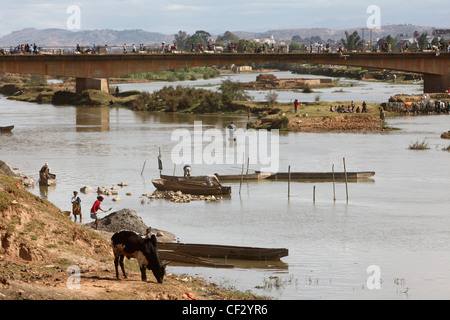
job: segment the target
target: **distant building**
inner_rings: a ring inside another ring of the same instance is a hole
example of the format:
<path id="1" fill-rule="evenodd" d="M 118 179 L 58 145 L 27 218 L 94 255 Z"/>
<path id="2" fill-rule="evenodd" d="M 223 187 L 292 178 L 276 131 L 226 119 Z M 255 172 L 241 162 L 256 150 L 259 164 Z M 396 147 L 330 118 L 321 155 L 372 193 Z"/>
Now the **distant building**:
<path id="1" fill-rule="evenodd" d="M 235 66 L 234 63 L 231 67 L 231 71 L 235 73 L 248 72 L 252 71 L 252 67 L 250 66 Z"/>
<path id="2" fill-rule="evenodd" d="M 272 45 L 272 44 L 274 45 L 276 41 L 274 40 L 274 36 L 272 35 L 271 37 L 259 39 L 255 39 L 255 41 L 265 44 Z"/>
<path id="3" fill-rule="evenodd" d="M 450 39 L 450 29 L 435 29 L 432 34 L 436 37 L 440 37 L 441 41 L 443 39 L 449 40 L 447 39 Z"/>

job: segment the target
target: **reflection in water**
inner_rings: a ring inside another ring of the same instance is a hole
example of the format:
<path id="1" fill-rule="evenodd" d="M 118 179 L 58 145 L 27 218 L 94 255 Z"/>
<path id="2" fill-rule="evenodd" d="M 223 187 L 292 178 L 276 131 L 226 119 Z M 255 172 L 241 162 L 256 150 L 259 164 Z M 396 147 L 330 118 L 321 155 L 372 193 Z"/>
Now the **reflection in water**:
<path id="1" fill-rule="evenodd" d="M 283 265 L 268 263 L 267 267 L 238 265 L 233 269 L 168 267 L 170 272 L 195 274 L 206 279 L 231 279 L 239 290 L 253 290 L 272 277 L 299 282 L 299 287 L 285 285 L 283 292 L 255 292 L 262 295 L 273 294 L 283 299 L 401 299 L 395 279 L 406 279 L 410 299 L 450 298 L 449 213 L 450 168 L 448 164 L 450 153 L 441 150 L 449 144 L 439 137 L 441 133 L 448 130 L 449 115 L 388 119 L 389 125 L 402 129 L 384 134 L 332 134 L 292 133 L 280 134 L 280 168 L 285 172 L 290 165 L 292 171 L 330 172 L 333 163 L 342 163 L 342 157 L 346 158 L 348 171 L 375 171 L 374 182 L 349 184 L 349 200 L 347 204 L 345 183 L 336 183 L 336 201 L 333 201 L 333 182 L 290 182 L 290 199 L 287 195 L 288 186 L 286 181 L 243 182 L 241 194 L 239 182 L 231 182 L 232 196 L 221 201 L 180 203 L 141 197 L 156 190 L 150 181 L 159 174 L 157 159 L 160 147 L 165 166 L 163 174 L 172 174 L 171 152 L 176 143 L 170 140 L 174 129 L 192 129 L 196 120 L 201 120 L 204 125 L 222 129 L 232 120 L 239 128 L 245 128 L 246 116 L 202 115 L 135 112 L 124 109 L 95 108 L 40 105 L 0 99 L 1 122 L 17 124 L 12 136 L 0 135 L 0 159 L 35 177 L 43 163 L 49 162 L 58 177 L 58 188 L 39 188 L 31 191 L 66 211 L 71 210 L 70 198 L 73 191 L 88 185 L 94 189 L 99 186 L 110 187 L 123 181 L 129 185 L 120 190 L 121 202 L 117 203 L 110 198 L 104 199 L 115 211 L 125 208 L 134 209 L 147 225 L 173 233 L 181 242 L 289 248 L 289 256 L 282 259 Z M 241 174 L 243 165 L 192 165 L 194 174 L 212 173 Z M 379 265 L 383 281 L 381 290 L 366 290 L 367 268 L 371 265 Z M 425 139 L 433 146 L 429 151 L 417 152 L 407 149 L 410 142 Z M 80 194 L 83 204 L 95 202 L 96 192 Z M 87 205 L 82 215 L 90 222 Z M 316 189 L 315 204 L 312 199 L 313 185 Z M 88 127 L 98 132 L 82 132 Z M 344 170 L 339 164 L 335 171 Z M 183 174 L 179 165 L 177 174 Z"/>
<path id="2" fill-rule="evenodd" d="M 110 107 L 80 107 L 76 109 L 76 132 L 104 132 L 110 130 L 109 126 L 110 122 L 109 116 L 110 116 Z"/>
<path id="3" fill-rule="evenodd" d="M 46 200 L 48 200 L 49 193 L 54 190 L 56 189 L 56 185 L 46 186 L 48 185 L 39 185 L 39 190 L 41 199 Z"/>

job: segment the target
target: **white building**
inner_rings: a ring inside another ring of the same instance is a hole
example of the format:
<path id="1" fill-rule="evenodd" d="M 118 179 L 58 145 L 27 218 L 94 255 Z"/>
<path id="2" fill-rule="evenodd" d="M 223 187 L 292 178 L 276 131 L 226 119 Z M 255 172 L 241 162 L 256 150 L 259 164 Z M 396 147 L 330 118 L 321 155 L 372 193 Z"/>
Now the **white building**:
<path id="1" fill-rule="evenodd" d="M 265 44 L 272 45 L 272 44 L 274 45 L 276 41 L 275 42 L 274 37 L 272 34 L 272 36 L 268 38 L 256 39 L 255 40 L 255 41 Z"/>

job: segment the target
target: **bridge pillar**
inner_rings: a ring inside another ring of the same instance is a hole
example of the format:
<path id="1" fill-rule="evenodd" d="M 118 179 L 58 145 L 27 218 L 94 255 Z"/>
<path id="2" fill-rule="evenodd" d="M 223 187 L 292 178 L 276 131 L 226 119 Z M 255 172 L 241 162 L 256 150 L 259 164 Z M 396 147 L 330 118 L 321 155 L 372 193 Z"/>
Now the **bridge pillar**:
<path id="1" fill-rule="evenodd" d="M 99 90 L 105 92 L 109 92 L 109 82 L 108 78 L 76 78 L 76 93 L 80 93 L 85 90 L 90 89 L 94 89 Z"/>
<path id="2" fill-rule="evenodd" d="M 449 89 L 450 89 L 450 75 L 448 74 L 443 75 L 431 74 L 425 74 L 423 75 L 424 83 L 424 93 L 440 93 L 444 92 Z"/>

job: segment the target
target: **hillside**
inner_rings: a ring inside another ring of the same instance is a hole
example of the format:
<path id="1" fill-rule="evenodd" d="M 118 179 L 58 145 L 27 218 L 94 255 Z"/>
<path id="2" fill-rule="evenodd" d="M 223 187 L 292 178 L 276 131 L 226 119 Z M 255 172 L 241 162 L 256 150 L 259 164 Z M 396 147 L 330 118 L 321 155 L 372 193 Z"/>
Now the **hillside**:
<path id="1" fill-rule="evenodd" d="M 66 46 L 74 46 L 79 43 L 82 46 L 101 45 L 108 44 L 108 46 L 121 45 L 125 43 L 129 45 L 133 44 L 158 45 L 163 41 L 167 43 L 173 42 L 174 35 L 166 35 L 161 33 L 145 31 L 140 29 L 132 30 L 115 30 L 107 29 L 95 30 L 71 31 L 63 29 L 43 29 L 28 28 L 16 31 L 0 38 L 0 46 L 7 47 L 27 43 L 35 43 L 39 46 L 51 47 Z M 362 36 L 362 27 L 344 29 L 338 30 L 323 28 L 314 28 L 292 29 L 270 30 L 263 32 L 232 31 L 237 37 L 251 40 L 258 38 L 270 37 L 272 34 L 276 40 L 291 40 L 293 36 L 297 35 L 304 39 L 314 36 L 319 36 L 325 41 L 329 39 L 337 41 L 345 36 L 345 31 L 353 32 L 356 29 Z M 433 28 L 431 27 L 412 25 L 387 25 L 378 30 L 373 30 L 373 39 L 384 37 L 388 35 L 395 36 L 401 34 L 411 36 L 415 31 L 432 33 Z M 365 34 L 365 38 L 369 39 L 369 32 L 366 28 Z M 216 38 L 218 34 L 211 37 Z"/>
<path id="2" fill-rule="evenodd" d="M 115 30 L 107 29 L 97 30 L 73 31 L 62 29 L 43 29 L 28 28 L 13 32 L 0 38 L 0 46 L 14 46 L 18 44 L 35 43 L 40 46 L 52 47 L 63 46 L 75 46 L 79 44 L 82 46 L 103 45 L 108 44 L 109 46 L 114 45 L 121 45 L 126 42 L 128 45 L 135 44 L 159 44 L 163 41 L 169 42 L 174 38 L 160 33 L 150 32 L 138 29 L 134 30 Z"/>
<path id="3" fill-rule="evenodd" d="M 318 36 L 325 41 L 329 39 L 336 41 L 338 41 L 345 37 L 345 31 L 352 32 L 356 30 L 362 38 L 362 27 L 357 27 L 353 28 L 349 28 L 344 30 L 338 30 L 323 28 L 311 28 L 293 29 L 269 30 L 265 32 L 259 33 L 240 31 L 232 32 L 240 38 L 260 38 L 269 37 L 273 35 L 276 40 L 291 40 L 293 36 L 299 35 L 303 39 L 312 37 L 313 36 Z M 433 28 L 431 27 L 412 25 L 387 25 L 378 30 L 373 30 L 372 35 L 373 39 L 381 38 L 390 35 L 394 37 L 400 34 L 412 36 L 415 30 L 421 33 L 426 32 L 431 35 Z M 365 39 L 369 39 L 370 35 L 369 30 L 365 29 Z"/>
<path id="4" fill-rule="evenodd" d="M 218 300 L 233 299 L 253 299 L 251 295 L 219 289 L 215 284 L 207 285 L 200 279 L 172 274 L 167 274 L 163 284 L 158 284 L 152 273 L 148 271 L 148 282 L 141 282 L 137 261 L 126 259 L 125 266 L 129 275 L 127 279 L 116 280 L 115 276 L 112 252 L 109 239 L 98 232 L 76 223 L 52 204 L 33 195 L 23 188 L 19 180 L 4 174 L 4 165 L 0 170 L 0 300 L 75 300 L 139 300 L 143 299 L 154 300 L 165 300 L 214 299 Z M 79 268 L 80 284 L 79 289 L 73 289 L 73 275 L 66 272 L 71 265 Z"/>

